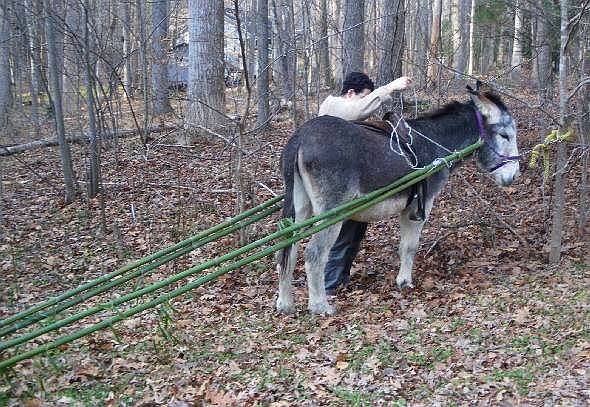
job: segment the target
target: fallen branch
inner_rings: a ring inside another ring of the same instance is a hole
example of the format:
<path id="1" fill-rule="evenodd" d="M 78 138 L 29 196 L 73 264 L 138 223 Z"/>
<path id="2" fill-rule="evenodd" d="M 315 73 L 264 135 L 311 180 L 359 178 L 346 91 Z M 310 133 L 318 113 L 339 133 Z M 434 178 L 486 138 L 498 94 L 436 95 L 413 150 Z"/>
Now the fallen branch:
<path id="1" fill-rule="evenodd" d="M 57 138 L 52 138 L 50 139 L 42 139 L 27 143 L 7 146 L 5 145 L 0 145 L 0 156 L 8 156 L 30 150 L 46 147 L 57 146 L 58 144 Z M 104 140 L 115 138 L 135 136 L 139 134 L 139 129 L 122 129 L 101 135 L 101 139 Z M 175 124 L 171 125 L 157 125 L 149 127 L 144 131 L 147 133 L 156 133 L 179 129 L 178 125 Z M 84 133 L 65 136 L 68 143 L 80 143 L 88 141 L 88 135 Z"/>

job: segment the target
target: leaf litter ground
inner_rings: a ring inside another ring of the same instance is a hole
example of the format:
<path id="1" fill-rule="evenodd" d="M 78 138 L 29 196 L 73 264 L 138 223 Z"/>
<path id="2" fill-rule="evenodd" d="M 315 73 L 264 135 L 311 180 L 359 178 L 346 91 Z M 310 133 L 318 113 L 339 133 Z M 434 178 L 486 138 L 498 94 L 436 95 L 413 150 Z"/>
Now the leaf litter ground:
<path id="1" fill-rule="evenodd" d="M 306 288 L 301 260 L 296 273 L 297 315 L 278 316 L 273 309 L 277 283 L 271 258 L 252 264 L 177 299 L 161 312 L 149 311 L 45 355 L 21 363 L 0 380 L 0 405 L 131 405 L 135 406 L 236 405 L 587 405 L 590 400 L 590 282 L 587 238 L 576 233 L 574 203 L 565 208 L 564 259 L 558 268 L 545 265 L 549 198 L 544 195 L 540 171 L 522 166 L 522 176 L 511 188 L 499 189 L 470 162 L 456 172 L 435 207 L 424 232 L 415 267 L 415 290 L 399 292 L 396 287 L 398 233 L 395 219 L 372 224 L 353 270 L 351 285 L 337 295 L 338 316 L 314 318 L 305 311 Z M 63 207 L 58 155 L 55 149 L 38 150 L 5 159 L 2 204 L 5 216 L 0 251 L 0 319 L 220 222 L 236 212 L 229 149 L 215 140 L 200 140 L 190 149 L 167 146 L 168 139 L 159 139 L 145 152 L 135 140 L 120 141 L 119 151 L 105 150 L 102 161 L 107 232 L 101 231 L 101 206 L 98 200 Z M 252 205 L 272 197 L 267 188 L 282 192 L 277 158 L 292 129 L 286 122 L 275 122 L 272 130 L 251 141 L 253 146 L 264 146 L 246 160 Z M 236 237 L 228 237 L 167 265 L 141 281 L 144 285 L 237 247 Z M 522 150 L 528 151 L 544 132 L 532 112 L 516 109 Z M 276 216 L 250 230 L 253 239 L 263 236 L 276 228 Z M 568 173 L 567 202 L 575 203 L 579 172 Z M 73 147 L 77 173 L 83 175 L 86 152 L 82 146 Z M 90 318 L 75 326 L 80 327 L 99 320 Z M 103 295 L 87 305 L 109 300 Z"/>

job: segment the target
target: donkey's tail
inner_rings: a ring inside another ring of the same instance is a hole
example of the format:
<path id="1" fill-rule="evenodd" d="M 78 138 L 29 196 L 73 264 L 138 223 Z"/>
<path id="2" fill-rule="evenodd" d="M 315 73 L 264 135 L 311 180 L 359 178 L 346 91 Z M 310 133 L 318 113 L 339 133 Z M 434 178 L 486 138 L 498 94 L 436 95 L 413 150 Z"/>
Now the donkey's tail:
<path id="1" fill-rule="evenodd" d="M 296 216 L 294 202 L 294 186 L 296 173 L 298 173 L 297 163 L 297 159 L 299 143 L 299 138 L 297 132 L 289 141 L 282 152 L 281 159 L 281 163 L 285 189 L 282 214 L 282 224 L 286 225 L 290 220 L 294 221 Z M 276 252 L 276 257 L 277 266 L 279 274 L 287 270 L 292 244 Z"/>

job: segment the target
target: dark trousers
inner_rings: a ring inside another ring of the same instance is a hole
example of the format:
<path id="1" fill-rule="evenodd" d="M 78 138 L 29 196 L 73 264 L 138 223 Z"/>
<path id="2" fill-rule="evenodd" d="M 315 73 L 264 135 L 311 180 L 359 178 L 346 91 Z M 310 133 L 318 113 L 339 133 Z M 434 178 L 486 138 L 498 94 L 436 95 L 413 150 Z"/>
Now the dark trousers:
<path id="1" fill-rule="evenodd" d="M 353 262 L 360 248 L 361 242 L 366 232 L 367 227 L 367 223 L 348 220 L 343 222 L 341 230 L 337 239 L 330 251 L 328 261 L 324 270 L 326 291 L 328 295 L 334 294 L 336 289 L 341 285 L 346 285 L 350 279 L 350 270 Z"/>

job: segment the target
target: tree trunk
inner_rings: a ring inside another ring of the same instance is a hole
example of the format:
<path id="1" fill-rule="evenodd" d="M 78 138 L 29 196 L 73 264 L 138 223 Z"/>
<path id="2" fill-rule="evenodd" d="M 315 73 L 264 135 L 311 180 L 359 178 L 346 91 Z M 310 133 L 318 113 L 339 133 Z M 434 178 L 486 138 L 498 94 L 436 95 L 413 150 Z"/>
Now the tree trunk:
<path id="1" fill-rule="evenodd" d="M 269 100 L 269 73 L 270 69 L 269 62 L 269 17 L 268 0 L 258 0 L 257 20 L 258 54 L 258 71 L 256 84 L 258 97 L 257 110 L 257 127 L 265 126 L 270 117 Z"/>
<path id="2" fill-rule="evenodd" d="M 90 7 L 90 0 L 85 0 L 83 13 L 84 17 L 83 26 L 84 24 L 84 59 L 85 77 L 86 99 L 86 107 L 88 114 L 88 132 L 90 155 L 90 160 L 87 173 L 87 194 L 89 199 L 95 198 L 99 192 L 100 170 L 100 158 L 99 135 L 97 131 L 95 111 L 96 108 L 94 94 L 95 89 L 94 82 L 93 67 L 95 64 L 96 60 L 91 58 L 91 49 L 94 49 L 89 31 L 89 19 L 88 15 Z"/>
<path id="3" fill-rule="evenodd" d="M 293 5 L 292 0 L 272 0 L 274 19 L 278 36 L 277 43 L 277 50 L 279 55 L 278 66 L 281 101 L 281 105 L 287 105 L 290 101 L 294 101 L 294 89 L 296 60 L 294 30 L 293 23 Z"/>
<path id="4" fill-rule="evenodd" d="M 343 20 L 344 14 L 341 5 L 342 0 L 330 0 L 328 13 L 334 17 L 332 23 L 336 28 L 335 30 L 337 34 L 332 36 L 329 40 L 330 45 L 330 49 L 335 50 L 331 55 L 330 59 L 333 70 L 334 85 L 337 87 L 341 87 L 343 80 L 343 60 L 342 58 L 343 54 L 342 49 L 343 39 L 343 35 L 340 29 L 343 25 Z"/>
<path id="5" fill-rule="evenodd" d="M 73 202 L 77 188 L 77 183 L 73 169 L 70 149 L 65 140 L 65 132 L 64 119 L 62 105 L 62 94 L 61 73 L 59 69 L 60 63 L 60 54 L 58 50 L 63 46 L 63 42 L 58 42 L 56 33 L 59 29 L 57 25 L 61 18 L 54 8 L 51 0 L 44 1 L 46 19 L 45 24 L 47 49 L 49 85 L 54 117 L 55 121 L 65 187 L 65 195 L 64 199 L 66 204 Z"/>
<path id="6" fill-rule="evenodd" d="M 453 45 L 454 54 L 453 57 L 453 67 L 457 72 L 457 76 L 466 72 L 469 56 L 470 49 L 469 44 L 470 25 L 469 24 L 470 18 L 471 0 L 454 0 L 456 7 L 452 15 Z"/>
<path id="7" fill-rule="evenodd" d="M 303 120 L 306 121 L 309 119 L 309 91 L 311 79 L 310 76 L 311 70 L 310 45 L 311 41 L 309 39 L 311 36 L 309 26 L 309 8 L 305 0 L 301 0 L 301 45 L 303 60 L 303 80 L 301 85 L 303 89 Z"/>
<path id="8" fill-rule="evenodd" d="M 152 46 L 152 69 L 151 76 L 154 95 L 153 100 L 153 114 L 157 116 L 171 112 L 172 108 L 169 101 L 168 92 L 169 85 L 168 80 L 168 60 L 167 56 L 168 24 L 168 0 L 154 0 L 152 3 L 152 38 L 151 42 Z"/>
<path id="9" fill-rule="evenodd" d="M 590 233 L 590 229 L 586 229 L 590 211 L 590 188 L 588 176 L 590 168 L 590 158 L 588 153 L 582 156 L 582 167 L 580 185 L 580 191 L 578 213 L 578 228 L 580 235 L 584 236 Z M 586 84 L 579 92 L 577 96 L 577 112 L 579 127 L 579 143 L 586 148 L 590 148 L 590 84 Z M 580 74 L 580 81 L 590 79 L 590 32 L 586 30 L 581 35 L 581 50 L 579 56 L 581 69 Z M 586 24 L 590 24 L 590 18 L 587 14 L 586 19 Z M 587 237 L 586 242 L 590 241 Z"/>
<path id="10" fill-rule="evenodd" d="M 522 76 L 523 48 L 523 13 L 522 9 L 523 1 L 516 1 L 516 5 L 514 19 L 514 32 L 511 65 L 512 69 L 511 74 L 512 79 L 515 80 L 520 79 Z"/>
<path id="11" fill-rule="evenodd" d="M 52 138 L 50 139 L 42 139 L 31 142 L 9 146 L 0 146 L 0 156 L 7 156 L 41 148 L 57 146 L 60 145 L 57 138 Z M 131 129 L 121 129 L 111 132 L 102 134 L 102 139 L 104 140 L 135 136 L 141 133 L 136 127 Z M 153 133 L 169 132 L 178 130 L 179 126 L 177 125 L 156 125 L 148 127 L 146 134 Z M 69 143 L 85 143 L 88 141 L 88 137 L 86 133 L 78 133 L 76 134 L 66 135 L 65 140 Z"/>
<path id="12" fill-rule="evenodd" d="M 377 47 L 378 49 L 377 33 L 379 25 L 377 18 L 378 9 L 377 0 L 368 0 L 366 4 L 365 17 L 369 24 L 363 24 L 365 31 L 364 35 L 367 46 L 365 50 L 365 58 L 367 62 L 365 69 L 370 76 L 378 72 L 379 57 Z"/>
<path id="13" fill-rule="evenodd" d="M 0 64 L 0 127 L 6 126 L 8 119 L 8 114 L 13 102 L 12 94 L 12 90 L 10 60 L 10 24 L 8 11 L 8 5 L 5 3 L 0 5 L 0 61 L 3 61 Z"/>
<path id="14" fill-rule="evenodd" d="M 349 73 L 355 71 L 364 71 L 364 18 L 364 0 L 344 0 L 344 17 L 342 30 L 344 31 L 343 36 L 343 77 Z"/>
<path id="15" fill-rule="evenodd" d="M 29 43 L 30 67 L 30 81 L 31 103 L 31 117 L 35 130 L 35 134 L 37 138 L 40 136 L 39 101 L 39 97 L 41 90 L 41 60 L 40 53 L 42 38 L 42 28 L 40 24 L 41 19 L 39 15 L 42 11 L 42 4 L 37 0 L 26 0 L 25 5 L 25 12 L 28 12 L 30 17 L 27 26 Z"/>
<path id="16" fill-rule="evenodd" d="M 330 64 L 329 55 L 328 23 L 327 0 L 319 0 L 320 11 L 319 30 L 319 35 L 320 37 L 318 45 L 319 51 L 319 68 L 321 73 L 323 86 L 328 87 L 333 86 L 333 81 Z"/>
<path id="17" fill-rule="evenodd" d="M 63 105 L 64 115 L 68 117 L 76 115 L 80 116 L 81 111 L 80 88 L 82 84 L 81 76 L 82 72 L 80 62 L 83 60 L 79 44 L 85 39 L 78 37 L 82 27 L 82 23 L 81 18 L 83 10 L 79 0 L 66 0 L 65 17 L 65 26 L 63 26 L 64 46 L 63 87 Z M 78 121 L 79 117 L 74 121 Z"/>
<path id="18" fill-rule="evenodd" d="M 467 71 L 470 76 L 472 76 L 474 72 L 474 41 L 475 19 L 475 0 L 470 0 L 470 4 L 469 27 L 469 43 L 468 41 L 469 53 L 468 64 Z"/>
<path id="19" fill-rule="evenodd" d="M 381 23 L 379 39 L 377 46 L 379 56 L 378 71 L 378 83 L 382 85 L 402 76 L 402 60 L 405 42 L 405 12 L 403 0 L 382 0 L 382 5 L 381 9 L 384 14 L 381 19 Z"/>
<path id="20" fill-rule="evenodd" d="M 251 83 L 256 71 L 257 58 L 253 58 L 256 54 L 258 46 L 257 45 L 257 39 L 259 27 L 258 24 L 258 4 L 257 0 L 250 0 L 246 2 L 250 8 L 241 15 L 247 16 L 244 26 L 246 27 L 245 36 L 247 55 L 250 56 L 246 62 L 248 67 L 247 71 L 251 77 Z M 268 0 L 267 0 L 267 8 L 268 6 Z"/>
<path id="21" fill-rule="evenodd" d="M 146 27 L 145 5 L 144 2 L 138 0 L 136 3 L 136 12 L 139 29 L 139 39 L 140 43 L 139 48 L 139 57 L 141 72 L 141 88 L 143 99 L 143 124 L 142 129 L 146 129 L 149 122 L 150 106 L 148 97 L 150 92 L 148 82 L 147 40 Z M 141 139 L 143 144 L 147 145 L 147 135 L 142 132 Z"/>
<path id="22" fill-rule="evenodd" d="M 418 81 L 417 86 L 425 86 L 428 79 L 428 57 L 430 41 L 430 30 L 432 26 L 432 9 L 428 0 L 418 0 L 417 4 L 415 29 L 413 33 L 415 37 L 414 41 L 414 53 L 415 57 L 411 59 L 415 64 L 413 75 Z"/>
<path id="23" fill-rule="evenodd" d="M 124 62 L 123 81 L 123 85 L 128 96 L 132 97 L 134 92 L 133 81 L 132 53 L 133 49 L 132 24 L 132 13 L 130 3 L 125 1 L 120 3 L 120 7 L 122 8 L 123 22 L 123 54 Z"/>
<path id="24" fill-rule="evenodd" d="M 440 45 L 441 33 L 442 0 L 433 0 L 433 16 L 430 42 L 429 55 L 428 76 L 428 80 L 433 87 L 438 82 L 440 74 L 440 66 L 438 61 Z"/>
<path id="25" fill-rule="evenodd" d="M 539 13 L 536 18 L 537 25 L 536 30 L 535 42 L 537 57 L 534 62 L 534 76 L 536 80 L 537 88 L 541 99 L 545 99 L 551 94 L 552 84 L 551 49 L 550 45 L 551 41 L 549 31 L 549 23 L 546 12 L 544 0 L 537 0 L 537 9 Z"/>
<path id="26" fill-rule="evenodd" d="M 224 11 L 223 2 L 216 0 L 189 0 L 189 81 L 188 85 L 189 103 L 188 117 L 191 122 L 199 124 L 209 129 L 217 129 L 224 120 L 225 108 L 225 93 L 223 68 L 224 64 Z"/>
<path id="27" fill-rule="evenodd" d="M 550 240 L 550 246 L 549 263 L 554 264 L 559 263 L 561 256 L 563 221 L 563 214 L 565 206 L 565 179 L 564 168 L 566 164 L 567 155 L 565 142 L 560 142 L 557 146 L 557 154 L 555 166 L 556 170 L 554 183 L 552 213 L 552 220 Z M 567 111 L 567 62 L 566 47 L 568 39 L 568 0 L 560 0 L 561 23 L 560 26 L 560 46 L 559 69 L 560 123 L 559 130 L 560 134 L 564 133 L 568 124 L 566 121 Z"/>
<path id="28" fill-rule="evenodd" d="M 492 67 L 494 63 L 495 57 L 494 53 L 495 51 L 495 39 L 491 32 L 484 36 L 482 38 L 481 62 L 482 60 L 480 74 L 487 74 Z"/>

